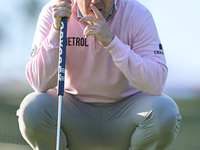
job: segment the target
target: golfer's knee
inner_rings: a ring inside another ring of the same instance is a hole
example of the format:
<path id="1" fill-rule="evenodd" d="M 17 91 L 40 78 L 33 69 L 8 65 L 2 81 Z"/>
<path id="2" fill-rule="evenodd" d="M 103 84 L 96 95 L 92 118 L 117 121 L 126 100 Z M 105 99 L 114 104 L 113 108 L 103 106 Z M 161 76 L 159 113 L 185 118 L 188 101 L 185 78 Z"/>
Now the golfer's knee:
<path id="1" fill-rule="evenodd" d="M 41 131 L 38 129 L 41 128 L 41 125 L 45 116 L 45 113 L 44 113 L 46 105 L 45 100 L 48 94 L 46 93 L 38 93 L 34 92 L 26 96 L 22 102 L 18 111 L 17 114 L 19 117 L 19 125 L 24 128 L 22 129 L 27 131 L 25 133 L 34 131 L 34 133 Z"/>
<path id="2" fill-rule="evenodd" d="M 159 102 L 157 102 L 155 109 L 154 107 L 155 123 L 155 133 L 157 133 L 157 136 L 160 142 L 160 144 L 171 144 L 169 143 L 173 142 L 177 135 L 180 121 L 181 120 L 181 116 L 179 114 L 178 108 L 176 104 L 171 98 L 164 96 L 163 98 L 162 96 Z"/>

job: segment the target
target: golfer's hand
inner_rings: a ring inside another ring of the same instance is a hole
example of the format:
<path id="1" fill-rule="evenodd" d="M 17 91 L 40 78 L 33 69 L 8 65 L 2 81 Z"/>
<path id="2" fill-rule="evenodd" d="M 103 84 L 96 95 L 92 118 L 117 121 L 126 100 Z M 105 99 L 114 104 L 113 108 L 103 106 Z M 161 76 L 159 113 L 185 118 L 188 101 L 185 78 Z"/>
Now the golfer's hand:
<path id="1" fill-rule="evenodd" d="M 53 17 L 53 24 L 56 29 L 60 29 L 61 23 L 62 16 L 63 17 L 68 17 L 68 22 L 71 15 L 71 0 L 58 0 L 53 2 L 55 3 L 52 5 Z"/>
<path id="2" fill-rule="evenodd" d="M 83 34 L 84 34 L 86 38 L 91 35 L 95 36 L 101 45 L 105 46 L 104 47 L 109 45 L 113 39 L 114 37 L 114 36 L 109 27 L 106 21 L 99 10 L 92 4 L 90 6 L 93 11 L 95 15 L 95 17 L 91 16 L 88 16 L 84 17 L 81 19 L 80 20 L 81 23 L 85 22 L 89 22 L 90 25 L 87 25 L 85 29 Z"/>

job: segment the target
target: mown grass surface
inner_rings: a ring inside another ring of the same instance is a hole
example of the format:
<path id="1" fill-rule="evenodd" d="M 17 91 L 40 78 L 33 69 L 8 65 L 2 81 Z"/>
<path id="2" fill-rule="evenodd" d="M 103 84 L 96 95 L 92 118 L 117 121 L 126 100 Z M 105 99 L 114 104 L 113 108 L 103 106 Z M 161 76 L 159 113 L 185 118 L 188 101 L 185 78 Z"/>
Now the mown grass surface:
<path id="1" fill-rule="evenodd" d="M 197 99 L 187 100 L 176 100 L 176 102 L 179 107 L 180 113 L 182 117 L 182 121 L 181 121 L 179 133 L 176 140 L 167 150 L 200 150 L 200 109 L 200 98 L 195 98 Z"/>

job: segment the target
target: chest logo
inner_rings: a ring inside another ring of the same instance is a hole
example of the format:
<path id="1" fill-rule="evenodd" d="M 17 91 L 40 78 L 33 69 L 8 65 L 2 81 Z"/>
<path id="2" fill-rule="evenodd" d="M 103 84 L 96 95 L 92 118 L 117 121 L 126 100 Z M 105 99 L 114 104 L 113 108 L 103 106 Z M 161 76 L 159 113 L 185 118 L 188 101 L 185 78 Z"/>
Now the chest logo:
<path id="1" fill-rule="evenodd" d="M 87 47 L 89 46 L 87 42 L 87 38 L 73 37 L 67 37 L 66 42 L 67 46 L 81 46 L 84 47 L 82 46 Z"/>

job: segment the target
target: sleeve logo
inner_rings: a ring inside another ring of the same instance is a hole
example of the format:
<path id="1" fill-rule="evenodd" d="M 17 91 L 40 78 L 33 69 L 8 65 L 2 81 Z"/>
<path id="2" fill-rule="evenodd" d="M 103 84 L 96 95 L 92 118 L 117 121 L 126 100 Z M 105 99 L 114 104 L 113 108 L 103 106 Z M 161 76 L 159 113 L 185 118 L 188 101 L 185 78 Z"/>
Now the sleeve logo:
<path id="1" fill-rule="evenodd" d="M 31 58 L 32 58 L 36 55 L 37 51 L 37 46 L 35 44 L 32 48 L 31 54 Z"/>
<path id="2" fill-rule="evenodd" d="M 159 44 L 159 50 L 156 50 L 155 49 L 154 54 L 160 54 L 164 55 L 163 47 L 162 44 Z"/>

